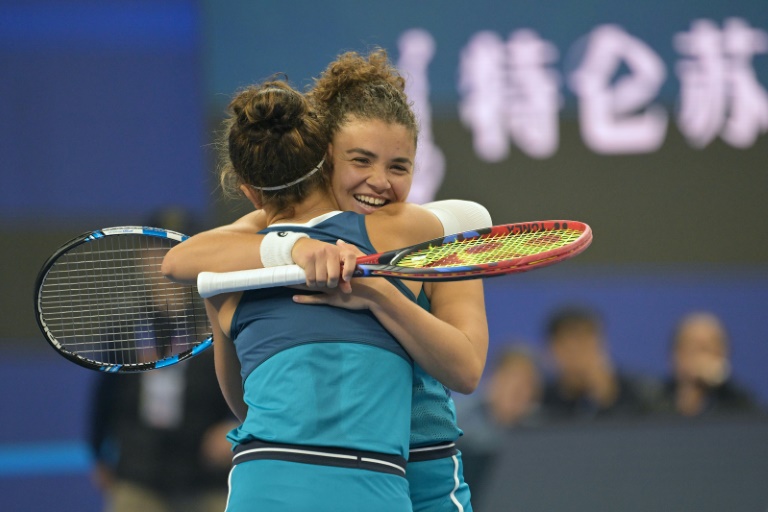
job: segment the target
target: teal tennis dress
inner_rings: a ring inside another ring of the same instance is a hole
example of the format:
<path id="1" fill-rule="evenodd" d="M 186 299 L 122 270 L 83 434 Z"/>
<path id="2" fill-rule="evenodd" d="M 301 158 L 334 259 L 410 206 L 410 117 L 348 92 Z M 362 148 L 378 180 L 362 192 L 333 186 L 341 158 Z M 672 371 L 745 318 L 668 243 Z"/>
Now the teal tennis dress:
<path id="1" fill-rule="evenodd" d="M 245 401 L 249 409 L 244 423 L 228 434 L 234 448 L 227 512 L 359 511 L 382 512 L 411 511 L 411 503 L 405 468 L 409 445 L 413 372 L 412 359 L 369 311 L 355 311 L 321 305 L 303 305 L 292 302 L 296 289 L 274 288 L 244 292 L 231 323 L 231 335 L 240 361 Z M 342 239 L 368 253 L 375 252 L 367 235 L 364 216 L 351 212 L 324 215 L 305 225 L 272 225 L 266 231 L 302 231 L 317 239 L 330 242 Z M 392 281 L 408 298 L 416 299 L 402 283 Z"/>

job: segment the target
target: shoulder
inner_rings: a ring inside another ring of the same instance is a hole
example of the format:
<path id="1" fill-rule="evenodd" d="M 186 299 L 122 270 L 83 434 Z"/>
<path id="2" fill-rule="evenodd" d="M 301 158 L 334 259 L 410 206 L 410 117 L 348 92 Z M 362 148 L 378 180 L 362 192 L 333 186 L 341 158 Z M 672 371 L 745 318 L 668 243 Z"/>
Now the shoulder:
<path id="1" fill-rule="evenodd" d="M 369 219 L 387 220 L 391 222 L 405 222 L 409 220 L 437 221 L 437 217 L 427 209 L 419 205 L 411 203 L 391 203 L 368 215 Z"/>
<path id="2" fill-rule="evenodd" d="M 378 251 L 390 250 L 426 241 L 443 235 L 443 228 L 438 218 L 427 210 L 420 206 L 408 203 L 393 203 L 367 216 L 365 220 L 372 242 Z"/>
<path id="3" fill-rule="evenodd" d="M 257 210 L 245 215 L 230 224 L 216 228 L 221 231 L 226 231 L 250 233 L 256 233 L 267 227 L 267 220 L 265 212 L 262 210 Z"/>

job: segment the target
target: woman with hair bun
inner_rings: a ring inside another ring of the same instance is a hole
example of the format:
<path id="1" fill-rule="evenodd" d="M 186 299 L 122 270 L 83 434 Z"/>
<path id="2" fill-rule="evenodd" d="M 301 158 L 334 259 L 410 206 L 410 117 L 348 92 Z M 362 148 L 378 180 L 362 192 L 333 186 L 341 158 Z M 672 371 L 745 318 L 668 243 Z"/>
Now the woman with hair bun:
<path id="1" fill-rule="evenodd" d="M 409 432 L 412 370 L 412 360 L 370 311 L 354 311 L 329 307 L 305 308 L 293 302 L 294 289 L 279 288 L 224 294 L 205 300 L 213 330 L 216 371 L 224 396 L 242 423 L 228 435 L 235 448 L 227 511 L 410 511 L 411 507 L 405 471 Z M 322 169 L 327 147 L 325 132 L 305 97 L 282 82 L 269 82 L 241 91 L 230 104 L 225 133 L 226 149 L 220 177 L 226 190 L 239 190 L 265 215 L 267 236 L 279 236 L 288 223 L 293 233 L 328 241 L 344 240 L 371 252 L 389 250 L 442 234 L 440 222 L 428 212 L 402 203 L 370 216 L 338 211 Z M 414 300 L 421 286 L 393 281 L 398 292 Z"/>
<path id="2" fill-rule="evenodd" d="M 256 211 L 231 224 L 198 235 L 173 249 L 164 262 L 164 270 L 172 279 L 193 282 L 200 271 L 229 271 L 296 262 L 307 270 L 308 285 L 331 292 L 323 296 L 296 296 L 296 301 L 370 310 L 415 360 L 409 460 L 407 471 L 414 511 L 471 511 L 469 490 L 463 479 L 462 461 L 454 443 L 460 434 L 449 389 L 470 394 L 478 384 L 485 362 L 488 339 L 482 282 L 427 283 L 418 295 L 418 305 L 401 294 L 391 294 L 394 284 L 383 281 L 374 292 L 373 280 L 355 284 L 351 295 L 347 275 L 340 275 L 339 260 L 350 273 L 355 255 L 348 246 L 325 245 L 307 238 L 275 241 L 255 233 L 266 225 L 264 211 Z M 316 109 L 329 141 L 326 159 L 329 185 L 340 210 L 379 215 L 404 202 L 411 188 L 418 126 L 404 91 L 404 81 L 381 49 L 364 56 L 353 52 L 342 55 L 325 70 L 307 96 Z M 438 201 L 423 206 L 439 219 L 445 234 L 491 225 L 490 217 L 483 207 L 470 201 Z M 284 226 L 286 232 L 296 232 L 292 226 Z"/>

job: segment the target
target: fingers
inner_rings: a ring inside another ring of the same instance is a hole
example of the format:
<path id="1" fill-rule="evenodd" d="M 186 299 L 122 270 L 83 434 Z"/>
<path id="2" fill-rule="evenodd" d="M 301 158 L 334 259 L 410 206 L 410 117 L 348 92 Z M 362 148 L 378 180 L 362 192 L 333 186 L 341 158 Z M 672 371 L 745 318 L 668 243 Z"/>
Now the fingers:
<path id="1" fill-rule="evenodd" d="M 336 288 L 341 272 L 339 262 L 339 250 L 333 245 L 327 244 L 322 252 L 319 256 L 316 262 L 316 286 L 319 288 Z"/>
<path id="2" fill-rule="evenodd" d="M 338 267 L 338 250 L 335 246 L 321 241 L 308 238 L 302 238 L 296 242 L 292 252 L 292 256 L 295 263 L 302 267 L 306 275 L 305 283 L 310 289 L 324 288 L 328 286 L 329 278 L 329 261 L 333 261 Z M 335 286 L 334 280 L 337 280 L 339 271 L 335 270 L 336 276 L 331 269 L 330 281 L 333 286 Z"/>
<path id="3" fill-rule="evenodd" d="M 311 289 L 325 288 L 327 286 L 328 274 L 328 257 L 326 247 L 334 247 L 327 244 L 323 244 L 319 248 L 315 247 L 312 252 L 303 256 L 301 264 L 306 276 L 305 282 L 307 287 Z"/>
<path id="4" fill-rule="evenodd" d="M 346 294 L 340 293 L 341 287 L 333 290 L 329 289 L 325 289 L 322 293 L 310 295 L 294 295 L 292 298 L 295 303 L 307 305 L 326 305 L 348 309 L 358 310 L 359 309 L 367 309 L 369 306 L 365 300 L 350 294 Z"/>
<path id="5" fill-rule="evenodd" d="M 356 264 L 357 257 L 364 255 L 358 248 L 341 240 L 337 241 L 335 245 L 323 243 L 318 241 L 306 241 L 302 238 L 295 246 L 295 261 L 304 269 L 306 276 L 306 286 L 311 289 L 338 288 L 344 293 L 351 293 L 351 281 Z M 300 247 L 299 242 L 305 242 Z"/>
<path id="6" fill-rule="evenodd" d="M 340 289 L 345 293 L 351 293 L 351 286 L 350 282 L 353 276 L 354 270 L 355 270 L 357 257 L 365 255 L 356 246 L 348 244 L 342 240 L 337 240 L 336 243 L 340 250 L 341 276 L 341 282 Z"/>
<path id="7" fill-rule="evenodd" d="M 346 294 L 350 294 L 352 293 L 352 289 L 351 282 L 343 280 L 339 282 L 338 288 L 342 293 Z"/>
<path id="8" fill-rule="evenodd" d="M 360 250 L 357 246 L 347 243 L 339 238 L 336 243 L 338 247 L 343 248 L 350 251 L 357 257 L 365 256 L 365 253 Z"/>
<path id="9" fill-rule="evenodd" d="M 335 247 L 333 247 L 333 258 L 330 254 L 326 261 L 326 265 L 325 269 L 326 275 L 326 286 L 329 288 L 336 288 L 339 282 L 339 279 L 341 275 L 341 268 L 339 254 L 339 250 Z"/>
<path id="10" fill-rule="evenodd" d="M 347 253 L 342 255 L 341 268 L 341 276 L 342 282 L 348 285 L 352 279 L 356 266 L 356 257 L 353 255 L 355 254 Z"/>
<path id="11" fill-rule="evenodd" d="M 351 281 L 356 264 L 357 257 L 364 254 L 356 247 L 338 239 L 335 245 L 326 245 L 320 250 L 315 252 L 313 263 L 314 269 L 312 275 L 313 279 L 311 285 L 315 288 L 339 288 L 345 293 L 351 293 Z"/>
<path id="12" fill-rule="evenodd" d="M 294 295 L 292 298 L 295 303 L 304 304 L 323 304 L 327 303 L 327 296 L 320 294 L 314 295 Z"/>
<path id="13" fill-rule="evenodd" d="M 306 277 L 306 283 L 307 287 L 311 288 L 315 288 L 316 278 L 316 264 L 315 266 L 316 259 L 314 255 L 308 257 L 303 267 Z"/>

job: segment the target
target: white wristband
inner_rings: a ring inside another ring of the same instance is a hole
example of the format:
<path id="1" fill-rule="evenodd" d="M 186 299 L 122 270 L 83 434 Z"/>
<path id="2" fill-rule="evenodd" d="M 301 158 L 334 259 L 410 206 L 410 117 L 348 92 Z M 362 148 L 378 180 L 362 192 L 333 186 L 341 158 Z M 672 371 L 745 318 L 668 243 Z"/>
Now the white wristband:
<path id="1" fill-rule="evenodd" d="M 266 234 L 260 245 L 260 254 L 262 263 L 265 268 L 286 265 L 294 264 L 292 257 L 292 249 L 298 239 L 308 237 L 307 233 L 283 231 L 272 231 Z"/>

